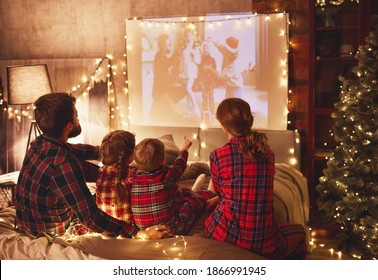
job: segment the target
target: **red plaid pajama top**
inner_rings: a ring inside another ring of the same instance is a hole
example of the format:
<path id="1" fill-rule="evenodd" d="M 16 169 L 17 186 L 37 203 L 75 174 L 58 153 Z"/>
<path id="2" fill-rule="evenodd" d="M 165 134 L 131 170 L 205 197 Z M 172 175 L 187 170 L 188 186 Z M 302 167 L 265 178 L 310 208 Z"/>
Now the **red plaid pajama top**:
<path id="1" fill-rule="evenodd" d="M 128 172 L 135 167 L 129 167 L 126 171 L 124 176 L 121 180 L 122 187 L 124 188 L 125 200 L 120 204 L 117 203 L 116 178 L 118 171 L 114 164 L 107 166 L 100 166 L 99 171 L 98 177 L 96 183 L 96 202 L 99 208 L 108 214 L 120 220 L 130 223 L 132 222 L 132 215 L 130 201 L 130 194 L 131 188 L 128 176 Z"/>
<path id="2" fill-rule="evenodd" d="M 131 202 L 131 206 L 135 225 L 142 229 L 153 225 L 162 224 L 170 226 L 175 234 L 186 234 L 197 217 L 204 212 L 206 200 L 214 195 L 207 191 L 202 191 L 195 193 L 188 189 L 178 190 L 177 181 L 183 173 L 187 165 L 188 151 L 181 151 L 172 166 L 163 166 L 158 170 L 151 172 L 136 171 L 132 179 Z"/>

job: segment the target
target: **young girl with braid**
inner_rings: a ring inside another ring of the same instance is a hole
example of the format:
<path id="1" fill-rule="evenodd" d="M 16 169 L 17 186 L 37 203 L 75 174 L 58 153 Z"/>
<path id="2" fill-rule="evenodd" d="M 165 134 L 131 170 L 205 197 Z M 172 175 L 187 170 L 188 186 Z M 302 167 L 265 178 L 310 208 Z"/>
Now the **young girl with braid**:
<path id="1" fill-rule="evenodd" d="M 100 153 L 102 157 L 103 166 L 100 167 L 97 181 L 96 182 L 96 200 L 98 207 L 108 214 L 118 219 L 131 223 L 132 221 L 132 217 L 130 203 L 130 186 L 128 183 L 128 174 L 130 171 L 129 165 L 133 160 L 133 154 L 135 146 L 135 136 L 130 132 L 122 130 L 116 130 L 107 134 L 103 139 L 100 148 Z"/>
<path id="2" fill-rule="evenodd" d="M 228 143 L 210 153 L 211 180 L 218 197 L 208 200 L 208 208 L 216 206 L 214 210 L 205 222 L 205 233 L 208 238 L 230 243 L 252 251 L 269 259 L 304 259 L 307 252 L 304 226 L 297 224 L 274 224 L 273 213 L 273 185 L 275 169 L 275 155 L 268 145 L 266 135 L 252 130 L 253 118 L 249 104 L 240 98 L 230 98 L 222 101 L 217 108 L 216 117 L 229 137 Z"/>

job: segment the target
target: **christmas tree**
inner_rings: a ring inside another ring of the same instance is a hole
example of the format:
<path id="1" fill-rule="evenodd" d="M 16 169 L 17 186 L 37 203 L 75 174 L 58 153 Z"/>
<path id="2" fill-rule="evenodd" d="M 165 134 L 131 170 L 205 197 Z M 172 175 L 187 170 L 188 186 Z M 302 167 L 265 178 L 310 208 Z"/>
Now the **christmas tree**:
<path id="1" fill-rule="evenodd" d="M 362 259 L 378 259 L 378 117 L 378 16 L 372 16 L 374 30 L 365 38 L 365 45 L 360 47 L 356 55 L 358 63 L 351 71 L 355 74 L 354 78 L 346 80 L 340 94 L 341 100 L 334 106 L 339 110 L 331 116 L 335 118 L 334 135 L 337 145 L 332 155 L 327 162 L 327 166 L 323 171 L 323 176 L 319 179 L 320 183 L 315 187 L 320 194 L 317 201 L 321 219 L 325 222 L 339 224 L 345 234 L 343 245 L 344 249 L 358 250 Z"/>

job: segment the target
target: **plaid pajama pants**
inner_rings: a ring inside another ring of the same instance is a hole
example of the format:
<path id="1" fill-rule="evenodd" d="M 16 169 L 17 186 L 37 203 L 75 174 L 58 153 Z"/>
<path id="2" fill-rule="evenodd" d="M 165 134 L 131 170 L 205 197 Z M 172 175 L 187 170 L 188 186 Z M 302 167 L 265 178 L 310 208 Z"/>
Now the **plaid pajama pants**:
<path id="1" fill-rule="evenodd" d="M 270 259 L 288 259 L 294 260 L 305 259 L 307 254 L 308 250 L 306 242 L 306 234 L 303 226 L 298 224 L 277 224 L 276 227 L 276 238 L 277 236 L 276 250 L 270 253 L 263 255 Z"/>

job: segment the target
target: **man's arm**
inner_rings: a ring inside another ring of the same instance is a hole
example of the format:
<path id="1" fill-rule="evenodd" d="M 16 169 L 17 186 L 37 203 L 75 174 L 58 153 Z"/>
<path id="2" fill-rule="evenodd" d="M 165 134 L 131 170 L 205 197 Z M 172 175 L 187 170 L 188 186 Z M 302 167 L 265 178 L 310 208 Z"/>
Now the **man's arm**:
<path id="1" fill-rule="evenodd" d="M 80 160 L 98 160 L 100 157 L 99 146 L 90 145 L 86 144 L 69 144 L 69 145 L 71 148 L 74 155 Z"/>
<path id="2" fill-rule="evenodd" d="M 116 236 L 120 235 L 130 237 L 136 235 L 139 229 L 125 222 L 112 217 L 98 208 L 95 200 L 86 186 L 86 182 L 84 173 L 79 162 L 73 158 L 58 166 L 54 177 L 52 189 L 58 197 L 62 197 L 75 215 L 79 218 L 82 223 L 95 232 L 102 233 L 108 233 L 108 235 Z"/>

